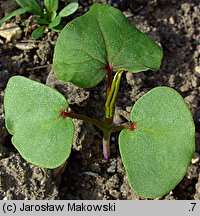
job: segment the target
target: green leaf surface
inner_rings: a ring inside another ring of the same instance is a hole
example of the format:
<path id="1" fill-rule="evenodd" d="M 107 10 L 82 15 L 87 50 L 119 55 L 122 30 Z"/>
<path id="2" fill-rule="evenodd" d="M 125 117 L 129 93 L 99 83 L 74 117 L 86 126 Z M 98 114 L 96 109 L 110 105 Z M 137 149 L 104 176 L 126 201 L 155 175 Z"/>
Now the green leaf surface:
<path id="1" fill-rule="evenodd" d="M 58 2 L 60 1 L 56 0 L 44 0 L 44 4 L 47 11 L 51 12 L 55 11 L 56 12 L 58 8 Z"/>
<path id="2" fill-rule="evenodd" d="M 56 26 L 51 29 L 56 32 L 61 32 L 61 31 L 63 28 L 64 27 L 60 24 Z"/>
<path id="3" fill-rule="evenodd" d="M 23 7 L 25 8 L 20 8 L 10 13 L 6 16 L 0 19 L 0 25 L 5 22 L 12 18 L 12 17 L 23 14 L 29 11 L 31 9 L 28 7 Z"/>
<path id="4" fill-rule="evenodd" d="M 49 24 L 49 21 L 45 18 L 38 18 L 34 21 L 38 24 L 47 25 Z"/>
<path id="5" fill-rule="evenodd" d="M 181 180 L 184 176 L 189 165 L 195 148 L 195 129 L 193 120 L 190 112 L 185 102 L 178 92 L 168 87 L 157 87 L 148 92 L 137 101 L 134 106 L 131 113 L 131 121 L 136 124 L 136 129 L 132 130 L 125 129 L 121 131 L 119 139 L 121 157 L 127 173 L 130 185 L 135 192 L 145 197 L 159 197 L 171 191 Z"/>
<path id="6" fill-rule="evenodd" d="M 32 39 L 37 40 L 41 38 L 42 38 L 43 34 L 44 34 L 45 26 L 40 26 L 40 27 L 34 30 L 31 35 Z"/>
<path id="7" fill-rule="evenodd" d="M 60 24 L 61 20 L 61 17 L 60 16 L 56 16 L 58 17 L 54 17 L 56 18 L 50 23 L 48 27 L 51 28 L 52 28 Z"/>
<path id="8" fill-rule="evenodd" d="M 16 0 L 17 4 L 23 8 L 24 7 L 25 7 L 29 6 L 29 2 L 26 0 Z"/>
<path id="9" fill-rule="evenodd" d="M 79 4 L 76 2 L 71 3 L 69 4 L 60 11 L 59 16 L 64 17 L 66 17 L 74 13 L 78 8 Z"/>
<path id="10" fill-rule="evenodd" d="M 111 6 L 95 3 L 88 12 L 81 17 L 75 19 L 64 27 L 58 39 L 55 48 L 53 66 L 54 64 L 54 71 L 59 80 L 70 82 L 80 87 L 94 87 L 105 77 L 109 64 L 113 67 L 115 72 L 121 70 L 125 70 L 136 73 L 150 69 L 155 70 L 159 69 L 162 57 L 162 52 L 160 47 L 146 35 L 141 32 L 131 24 L 121 11 Z"/>
<path id="11" fill-rule="evenodd" d="M 18 4 L 19 5 L 23 8 L 25 7 L 29 7 L 30 8 L 29 12 L 33 14 L 37 14 L 41 16 L 43 15 L 42 11 L 39 5 L 36 0 L 16 0 L 16 1 Z"/>
<path id="12" fill-rule="evenodd" d="M 49 168 L 54 168 L 59 166 L 64 163 L 69 156 L 70 155 L 74 132 L 74 128 L 72 120 L 69 118 L 65 119 L 61 117 L 61 110 L 65 109 L 69 106 L 63 95 L 51 88 L 42 84 L 20 76 L 14 76 L 9 81 L 6 88 L 4 100 L 5 114 L 6 126 L 9 132 L 13 135 L 12 142 L 24 159 L 36 165 Z"/>
<path id="13" fill-rule="evenodd" d="M 46 9 L 47 16 L 49 21 L 51 21 L 55 18 L 57 14 L 56 12 L 58 8 L 58 2 L 60 1 L 56 0 L 44 0 L 44 4 Z"/>
<path id="14" fill-rule="evenodd" d="M 50 20 L 53 21 L 56 17 L 57 16 L 57 12 L 55 11 L 53 11 L 50 17 Z"/>

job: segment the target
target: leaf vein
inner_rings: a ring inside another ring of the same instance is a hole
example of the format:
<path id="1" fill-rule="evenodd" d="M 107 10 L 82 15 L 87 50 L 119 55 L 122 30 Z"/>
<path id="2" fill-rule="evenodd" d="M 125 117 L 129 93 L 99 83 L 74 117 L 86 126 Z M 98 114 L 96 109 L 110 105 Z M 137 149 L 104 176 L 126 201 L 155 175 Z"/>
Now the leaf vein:
<path id="1" fill-rule="evenodd" d="M 84 50 L 80 49 L 73 49 L 76 51 L 80 51 L 86 54 L 93 59 L 99 62 L 100 63 L 105 65 L 105 63 L 101 60 L 91 55 L 91 54 Z"/>
<path id="2" fill-rule="evenodd" d="M 105 34 L 101 27 L 100 22 L 98 18 L 99 17 L 96 17 L 97 23 L 102 37 L 103 41 L 105 47 L 106 57 L 107 64 L 109 64 L 109 58 L 108 49 L 108 45 L 106 39 Z"/>

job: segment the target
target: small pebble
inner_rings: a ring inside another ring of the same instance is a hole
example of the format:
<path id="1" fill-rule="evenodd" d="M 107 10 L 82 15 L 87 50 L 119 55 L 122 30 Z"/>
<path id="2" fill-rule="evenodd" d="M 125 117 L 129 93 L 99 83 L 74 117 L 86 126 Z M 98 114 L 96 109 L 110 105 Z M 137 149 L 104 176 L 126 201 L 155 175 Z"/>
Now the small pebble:
<path id="1" fill-rule="evenodd" d="M 32 43 L 18 43 L 14 45 L 15 47 L 21 50 L 30 50 L 36 48 L 37 48 L 36 44 Z"/>
<path id="2" fill-rule="evenodd" d="M 127 112 L 131 112 L 132 108 L 132 106 L 127 106 L 126 109 Z"/>
<path id="3" fill-rule="evenodd" d="M 196 66 L 195 68 L 195 72 L 200 74 L 200 66 Z"/>
<path id="4" fill-rule="evenodd" d="M 169 19 L 170 24 L 174 25 L 175 21 L 174 23 L 174 19 L 175 18 L 171 17 Z"/>
<path id="5" fill-rule="evenodd" d="M 200 159 L 200 156 L 196 151 L 193 155 L 193 157 L 191 161 L 192 164 L 198 163 Z"/>
<path id="6" fill-rule="evenodd" d="M 118 113 L 115 113 L 113 121 L 115 124 L 119 124 L 124 122 L 124 121 Z"/>
<path id="7" fill-rule="evenodd" d="M 11 42 L 9 41 L 20 39 L 22 35 L 22 31 L 20 27 L 17 25 L 13 23 L 7 23 L 9 24 L 5 24 L 0 27 L 0 36 L 6 39 L 7 42 Z"/>
<path id="8" fill-rule="evenodd" d="M 109 167 L 108 166 L 107 172 L 110 173 L 115 173 L 116 171 L 116 161 L 114 160 L 112 160 Z"/>
<path id="9" fill-rule="evenodd" d="M 112 196 L 117 199 L 119 198 L 120 194 L 120 192 L 116 190 L 110 190 L 109 192 L 111 196 Z"/>
<path id="10" fill-rule="evenodd" d="M 181 85 L 180 90 L 183 92 L 185 92 L 189 90 L 189 83 L 187 82 L 182 86 Z"/>
<path id="11" fill-rule="evenodd" d="M 188 3 L 184 3 L 181 5 L 181 9 L 187 14 L 190 10 L 190 4 Z"/>

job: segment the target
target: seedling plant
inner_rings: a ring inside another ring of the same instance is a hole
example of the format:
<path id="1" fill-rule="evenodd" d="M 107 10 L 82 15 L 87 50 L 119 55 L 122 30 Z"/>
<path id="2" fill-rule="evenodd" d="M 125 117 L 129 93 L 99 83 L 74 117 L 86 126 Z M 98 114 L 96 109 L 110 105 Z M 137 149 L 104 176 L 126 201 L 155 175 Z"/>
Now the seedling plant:
<path id="1" fill-rule="evenodd" d="M 109 6 L 97 3 L 92 6 L 89 12 L 67 24 L 60 34 L 55 47 L 53 66 L 55 74 L 59 80 L 72 83 L 82 88 L 90 88 L 96 86 L 106 77 L 107 81 L 107 96 L 105 106 L 105 117 L 103 122 L 92 118 L 68 111 L 69 105 L 64 96 L 52 88 L 20 76 L 15 76 L 10 79 L 6 87 L 4 103 L 7 130 L 13 135 L 12 142 L 24 158 L 31 163 L 48 168 L 55 168 L 63 164 L 70 155 L 75 128 L 72 119 L 79 119 L 95 125 L 103 131 L 103 153 L 105 160 L 110 158 L 110 136 L 112 132 L 119 131 L 119 148 L 122 161 L 125 167 L 130 185 L 135 192 L 144 197 L 159 197 L 171 191 L 181 180 L 185 174 L 194 151 L 194 123 L 190 111 L 180 94 L 172 88 L 162 86 L 154 88 L 141 97 L 133 106 L 130 116 L 131 122 L 123 125 L 114 125 L 113 120 L 115 109 L 115 104 L 120 86 L 121 78 L 126 71 L 134 73 L 151 70 L 159 70 L 163 54 L 161 49 L 157 44 L 131 24 L 119 10 Z"/>
<path id="2" fill-rule="evenodd" d="M 36 23 L 40 25 L 40 27 L 36 28 L 32 33 L 32 38 L 36 40 L 42 37 L 44 33 L 45 28 L 47 27 L 52 30 L 58 32 L 62 30 L 63 26 L 60 24 L 63 17 L 66 17 L 74 13 L 78 8 L 78 4 L 77 2 L 73 2 L 69 4 L 60 11 L 59 13 L 57 12 L 59 4 L 59 0 L 44 0 L 44 8 L 42 9 L 36 0 L 16 0 L 16 1 L 21 8 L 17 9 L 1 19 L 0 20 L 0 24 L 4 23 L 5 22 L 13 17 L 17 15 L 23 14 L 27 12 L 31 14 L 34 14 L 39 16 L 40 17 L 35 20 Z"/>

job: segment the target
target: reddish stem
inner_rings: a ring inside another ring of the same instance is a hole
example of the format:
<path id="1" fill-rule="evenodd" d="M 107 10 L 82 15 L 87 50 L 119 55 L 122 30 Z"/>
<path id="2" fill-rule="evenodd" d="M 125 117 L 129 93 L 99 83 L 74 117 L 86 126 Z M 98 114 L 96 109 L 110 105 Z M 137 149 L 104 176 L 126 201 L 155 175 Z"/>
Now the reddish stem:
<path id="1" fill-rule="evenodd" d="M 114 69 L 115 68 L 111 65 L 109 63 L 106 67 L 108 77 L 107 82 L 107 97 L 109 94 L 111 89 L 112 81 L 112 72 Z"/>
<path id="2" fill-rule="evenodd" d="M 108 131 L 104 131 L 103 138 L 103 154 L 105 159 L 108 160 L 110 157 L 110 132 Z"/>

